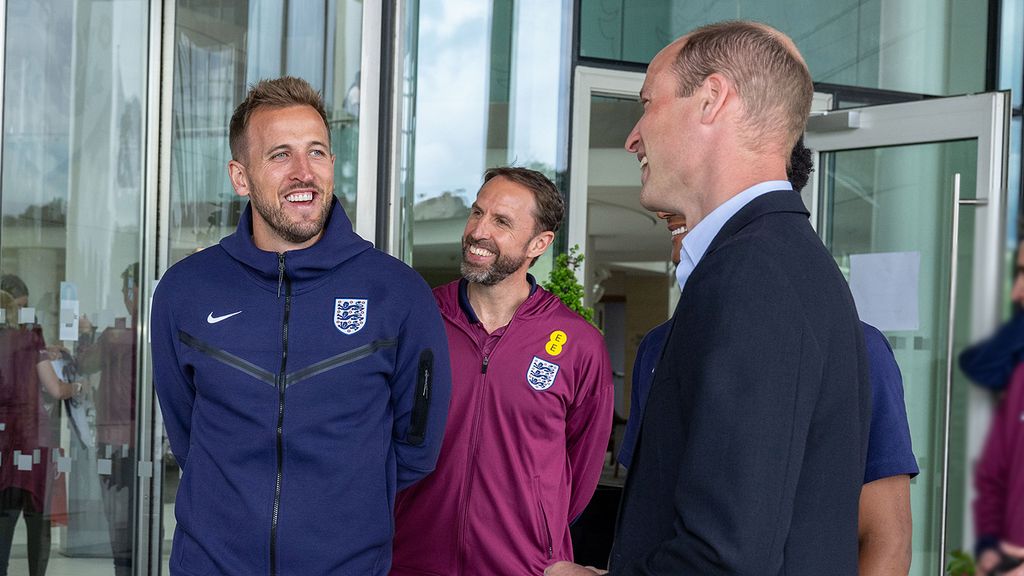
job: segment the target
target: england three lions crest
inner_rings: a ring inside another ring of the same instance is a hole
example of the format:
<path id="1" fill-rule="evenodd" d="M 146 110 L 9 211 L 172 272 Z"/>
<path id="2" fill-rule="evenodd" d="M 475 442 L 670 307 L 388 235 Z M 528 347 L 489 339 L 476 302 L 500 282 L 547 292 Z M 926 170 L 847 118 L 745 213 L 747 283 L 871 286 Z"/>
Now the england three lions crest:
<path id="1" fill-rule="evenodd" d="M 527 380 L 533 389 L 540 391 L 546 390 L 553 385 L 559 368 L 556 364 L 546 361 L 535 356 L 531 363 L 527 373 Z"/>
<path id="2" fill-rule="evenodd" d="M 367 313 L 368 303 L 367 299 L 359 299 L 339 298 L 335 300 L 334 323 L 337 329 L 346 335 L 350 335 L 359 331 L 365 324 Z"/>

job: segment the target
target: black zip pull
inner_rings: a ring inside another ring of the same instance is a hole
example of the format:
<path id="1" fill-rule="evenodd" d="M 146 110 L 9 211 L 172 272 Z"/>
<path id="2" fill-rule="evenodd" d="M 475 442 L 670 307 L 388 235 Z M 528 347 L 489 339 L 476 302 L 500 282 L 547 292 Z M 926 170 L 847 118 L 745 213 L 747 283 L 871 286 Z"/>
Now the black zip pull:
<path id="1" fill-rule="evenodd" d="M 486 374 L 487 372 L 487 368 L 489 360 L 489 357 L 485 356 L 482 361 L 481 374 Z"/>
<path id="2" fill-rule="evenodd" d="M 279 253 L 279 270 L 278 293 L 277 295 L 279 299 L 281 296 L 281 291 L 284 279 L 285 267 L 285 253 Z"/>

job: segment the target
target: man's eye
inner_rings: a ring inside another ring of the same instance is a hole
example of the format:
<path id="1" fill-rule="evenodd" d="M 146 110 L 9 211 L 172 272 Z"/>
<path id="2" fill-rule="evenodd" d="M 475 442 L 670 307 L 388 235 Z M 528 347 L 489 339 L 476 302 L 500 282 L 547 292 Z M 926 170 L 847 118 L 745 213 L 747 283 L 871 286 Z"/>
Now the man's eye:
<path id="1" fill-rule="evenodd" d="M 311 150 L 311 155 L 319 157 L 323 157 L 327 155 L 326 154 L 323 150 Z"/>

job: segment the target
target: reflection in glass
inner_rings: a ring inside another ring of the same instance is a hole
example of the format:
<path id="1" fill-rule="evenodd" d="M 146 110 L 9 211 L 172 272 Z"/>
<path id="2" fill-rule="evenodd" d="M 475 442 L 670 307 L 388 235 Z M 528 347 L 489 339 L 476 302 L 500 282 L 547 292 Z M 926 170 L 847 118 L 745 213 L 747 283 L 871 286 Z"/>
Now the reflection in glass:
<path id="1" fill-rule="evenodd" d="M 989 2 L 966 2 L 961 0 L 837 1 L 796 0 L 684 2 L 669 0 L 581 0 L 579 17 L 580 56 L 645 64 L 670 41 L 701 25 L 731 19 L 749 19 L 773 25 L 793 38 L 803 54 L 816 82 L 937 95 L 954 95 L 984 90 Z"/>
<path id="2" fill-rule="evenodd" d="M 142 0 L 83 1 L 70 4 L 56 0 L 8 2 L 6 18 L 4 117 L 0 239 L 0 365 L 0 564 L 11 573 L 130 574 L 132 560 L 135 426 L 136 316 L 143 183 L 148 3 Z"/>
<path id="3" fill-rule="evenodd" d="M 403 210 L 400 224 L 402 243 L 396 251 L 434 286 L 458 277 L 461 254 L 461 237 L 468 212 L 487 168 L 510 164 L 539 170 L 558 182 L 564 162 L 568 77 L 568 32 L 565 26 L 569 3 L 544 0 L 479 2 L 477 1 L 415 2 L 406 33 L 413 39 L 407 59 L 402 115 L 404 127 L 399 171 Z M 542 280 L 547 276 L 552 250 L 530 272 Z"/>
<path id="4" fill-rule="evenodd" d="M 839 152 L 823 155 L 819 170 L 824 202 L 822 227 L 827 246 L 853 286 L 864 279 L 850 277 L 851 256 L 897 252 L 916 254 L 920 264 L 916 294 L 918 325 L 912 329 L 882 329 L 891 344 L 904 381 L 905 398 L 915 454 L 922 472 L 911 483 L 911 502 L 913 513 L 913 575 L 937 574 L 943 561 L 938 547 L 942 508 L 942 490 L 948 489 L 950 503 L 963 503 L 967 497 L 966 465 L 951 465 L 945 487 L 942 479 L 946 371 L 953 206 L 953 174 L 961 174 L 961 197 L 972 198 L 975 188 L 977 141 L 964 141 Z M 958 280 L 954 350 L 961 350 L 969 341 L 973 260 L 974 212 L 961 209 L 959 225 Z M 967 381 L 956 374 L 951 402 L 950 462 L 966 462 Z M 950 549 L 961 547 L 968 522 L 959 504 L 948 506 L 947 539 Z M 862 318 L 872 303 L 853 292 Z"/>
<path id="5" fill-rule="evenodd" d="M 318 0 L 307 2 L 282 2 L 278 0 L 252 0 L 246 4 L 232 1 L 179 0 L 175 13 L 175 54 L 171 148 L 170 264 L 196 250 L 210 246 L 234 231 L 246 199 L 236 196 L 227 177 L 229 119 L 250 85 L 262 79 L 288 75 L 303 77 L 322 92 L 325 101 L 335 161 L 335 191 L 350 219 L 355 220 L 357 123 L 362 3 L 356 0 Z"/>

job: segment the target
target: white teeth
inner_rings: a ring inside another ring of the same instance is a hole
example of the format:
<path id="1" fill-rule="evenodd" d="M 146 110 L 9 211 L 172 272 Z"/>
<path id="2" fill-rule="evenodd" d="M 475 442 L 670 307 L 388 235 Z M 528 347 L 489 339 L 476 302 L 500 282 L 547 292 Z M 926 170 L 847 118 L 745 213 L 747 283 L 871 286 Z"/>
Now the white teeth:
<path id="1" fill-rule="evenodd" d="M 313 199 L 313 192 L 298 192 L 286 196 L 286 200 L 290 202 L 302 202 L 309 201 Z"/>
<path id="2" fill-rule="evenodd" d="M 471 246 L 469 249 L 470 253 L 478 256 L 485 257 L 493 256 L 493 253 L 485 249 L 475 246 Z"/>
<path id="3" fill-rule="evenodd" d="M 641 169 L 642 169 L 648 165 L 648 160 L 646 156 L 640 159 L 640 165 Z"/>
<path id="4" fill-rule="evenodd" d="M 685 225 L 678 228 L 671 230 L 671 235 L 674 236 L 685 234 L 688 230 L 688 229 Z"/>

